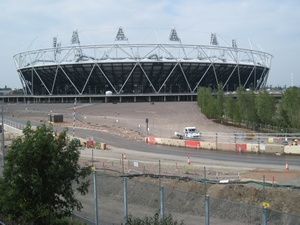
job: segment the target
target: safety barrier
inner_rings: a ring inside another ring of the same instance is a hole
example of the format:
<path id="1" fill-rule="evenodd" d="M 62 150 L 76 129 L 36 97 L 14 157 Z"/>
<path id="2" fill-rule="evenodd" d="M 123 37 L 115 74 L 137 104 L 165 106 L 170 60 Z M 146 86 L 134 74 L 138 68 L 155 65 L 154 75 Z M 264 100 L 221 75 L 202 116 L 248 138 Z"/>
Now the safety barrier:
<path id="1" fill-rule="evenodd" d="M 200 148 L 203 149 L 216 150 L 217 148 L 217 146 L 215 142 L 202 142 L 201 140 L 201 144 Z"/>
<path id="2" fill-rule="evenodd" d="M 266 147 L 265 152 L 268 153 L 282 153 L 284 152 L 284 148 L 286 148 L 282 145 L 277 145 L 271 144 L 273 145 L 266 145 Z"/>
<path id="3" fill-rule="evenodd" d="M 218 150 L 245 152 L 261 153 L 274 154 L 274 153 L 279 154 L 285 153 L 290 154 L 300 154 L 300 146 L 288 146 L 272 144 L 245 143 L 237 143 L 215 142 L 208 142 L 197 140 L 190 140 L 172 139 L 165 138 L 145 137 L 145 142 L 161 145 L 166 145 L 170 146 L 183 147 L 199 149 Z"/>
<path id="4" fill-rule="evenodd" d="M 251 144 L 247 144 L 246 151 L 249 152 L 255 152 L 255 153 L 260 151 L 259 148 L 260 150 L 260 146 L 261 145 L 257 144 L 249 143 Z"/>
<path id="5" fill-rule="evenodd" d="M 200 141 L 192 140 L 186 140 L 185 143 L 185 147 L 200 148 Z"/>
<path id="6" fill-rule="evenodd" d="M 94 141 L 94 148 L 97 149 L 104 150 L 108 150 L 107 145 L 106 143 Z"/>
<path id="7" fill-rule="evenodd" d="M 217 143 L 217 149 L 220 150 L 235 151 L 236 151 L 236 144 L 232 143 L 219 142 L 221 143 Z"/>
<path id="8" fill-rule="evenodd" d="M 284 149 L 284 153 L 289 154 L 300 154 L 300 146 L 285 146 Z"/>
<path id="9" fill-rule="evenodd" d="M 247 144 L 243 143 L 242 144 L 238 143 L 240 144 L 236 144 L 236 151 L 241 152 L 246 152 L 247 150 Z"/>
<path id="10" fill-rule="evenodd" d="M 4 128 L 5 130 L 13 133 L 17 135 L 21 135 L 22 133 L 22 129 L 19 129 L 15 127 L 5 124 L 4 123 Z M 6 133 L 5 135 L 7 135 Z"/>
<path id="11" fill-rule="evenodd" d="M 156 144 L 156 138 L 151 136 L 150 137 L 146 137 L 145 140 L 145 141 L 149 143 Z"/>

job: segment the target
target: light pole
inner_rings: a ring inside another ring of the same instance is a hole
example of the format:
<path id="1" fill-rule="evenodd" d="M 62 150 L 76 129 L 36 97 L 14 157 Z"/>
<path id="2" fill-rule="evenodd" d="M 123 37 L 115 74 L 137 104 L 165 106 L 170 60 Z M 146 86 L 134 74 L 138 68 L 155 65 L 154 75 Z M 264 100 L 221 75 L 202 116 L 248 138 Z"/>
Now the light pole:
<path id="1" fill-rule="evenodd" d="M 148 118 L 145 119 L 146 125 L 147 139 L 148 137 L 148 130 L 149 132 L 148 126 L 148 122 L 149 122 Z"/>
<path id="2" fill-rule="evenodd" d="M 152 125 L 152 132 L 153 136 L 155 136 L 154 133 L 154 121 L 156 112 L 155 109 L 155 103 L 154 102 L 150 103 L 153 105 L 153 112 Z"/>

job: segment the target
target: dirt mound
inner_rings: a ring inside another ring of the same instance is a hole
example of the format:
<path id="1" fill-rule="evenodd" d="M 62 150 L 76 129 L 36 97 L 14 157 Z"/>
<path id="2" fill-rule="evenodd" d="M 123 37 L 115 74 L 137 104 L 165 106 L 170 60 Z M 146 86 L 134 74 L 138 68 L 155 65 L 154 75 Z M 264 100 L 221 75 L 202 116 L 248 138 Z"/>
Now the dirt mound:
<path id="1" fill-rule="evenodd" d="M 300 194 L 299 189 L 267 187 L 260 186 L 254 187 L 252 185 L 234 184 L 207 184 L 207 194 L 212 197 L 248 204 L 253 206 L 257 206 L 262 207 L 262 202 L 268 202 L 273 210 L 276 210 L 297 215 L 300 215 Z M 205 189 L 204 184 L 196 181 L 186 181 L 163 179 L 162 184 L 166 186 L 193 193 L 203 195 Z M 158 182 L 156 181 L 150 181 L 152 178 L 135 178 L 144 182 Z"/>

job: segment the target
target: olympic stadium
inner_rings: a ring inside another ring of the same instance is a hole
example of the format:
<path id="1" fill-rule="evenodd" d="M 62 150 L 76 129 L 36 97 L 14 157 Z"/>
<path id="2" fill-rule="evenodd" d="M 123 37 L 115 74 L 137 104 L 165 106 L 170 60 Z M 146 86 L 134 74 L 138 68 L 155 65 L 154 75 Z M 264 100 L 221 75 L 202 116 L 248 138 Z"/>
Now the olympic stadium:
<path id="1" fill-rule="evenodd" d="M 167 35 L 162 38 L 157 38 L 155 42 L 149 42 L 146 37 L 140 41 L 132 42 L 130 36 L 126 35 L 126 29 L 120 28 L 115 30 L 110 43 L 106 44 L 81 44 L 81 33 L 77 30 L 70 34 L 68 44 L 64 47 L 57 36 L 50 40 L 47 47 L 21 52 L 13 57 L 25 95 L 30 96 L 96 96 L 100 96 L 109 94 L 113 96 L 134 96 L 187 95 L 196 95 L 198 86 L 215 88 L 221 85 L 224 91 L 235 91 L 237 87 L 241 86 L 258 90 L 266 86 L 273 56 L 261 50 L 256 50 L 238 47 L 237 41 L 233 39 L 226 45 L 219 44 L 219 36 L 215 33 L 211 33 L 207 38 L 207 44 L 184 44 L 178 31 L 174 28 L 169 30 Z M 156 37 L 158 32 L 154 31 Z"/>

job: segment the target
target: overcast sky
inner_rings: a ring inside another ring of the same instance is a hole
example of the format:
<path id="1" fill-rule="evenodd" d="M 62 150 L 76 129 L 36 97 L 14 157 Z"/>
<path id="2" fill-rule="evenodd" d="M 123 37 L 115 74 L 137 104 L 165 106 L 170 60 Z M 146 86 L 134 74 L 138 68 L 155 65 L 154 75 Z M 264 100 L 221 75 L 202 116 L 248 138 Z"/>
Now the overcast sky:
<path id="1" fill-rule="evenodd" d="M 169 30 L 174 27 L 181 39 L 182 43 L 209 44 L 211 31 L 217 33 L 219 37 L 236 38 L 238 47 L 249 48 L 259 45 L 264 51 L 274 55 L 267 85 L 275 86 L 280 85 L 291 85 L 300 86 L 300 73 L 299 69 L 300 59 L 300 0 L 213 0 L 209 1 L 197 0 L 83 0 L 0 0 L 1 11 L 0 16 L 1 59 L 0 82 L 0 89 L 6 85 L 14 89 L 22 87 L 12 56 L 22 51 L 31 50 L 40 43 L 48 43 L 43 47 L 51 47 L 53 36 L 59 37 L 69 35 L 69 40 L 73 30 L 84 31 L 97 31 L 91 36 L 85 38 L 97 45 L 107 41 L 113 42 L 119 27 L 123 27 L 125 34 L 131 41 L 146 29 L 162 29 Z M 95 34 L 100 35 L 98 40 Z M 66 46 L 69 43 L 61 43 Z"/>

